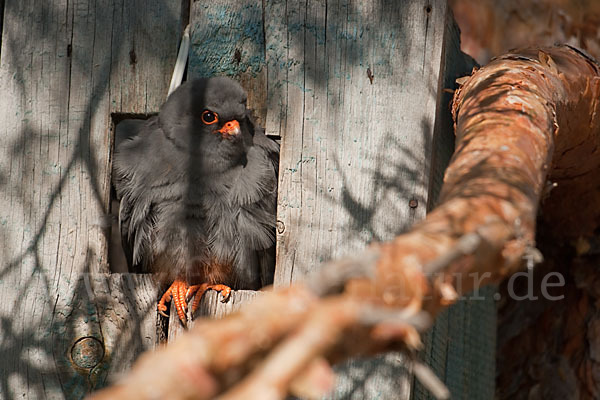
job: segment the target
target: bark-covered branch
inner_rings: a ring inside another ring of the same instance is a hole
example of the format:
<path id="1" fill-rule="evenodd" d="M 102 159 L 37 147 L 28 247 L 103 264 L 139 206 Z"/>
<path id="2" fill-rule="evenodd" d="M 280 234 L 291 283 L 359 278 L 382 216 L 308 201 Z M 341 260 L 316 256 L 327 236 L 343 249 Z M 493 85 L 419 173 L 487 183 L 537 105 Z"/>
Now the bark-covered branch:
<path id="1" fill-rule="evenodd" d="M 218 395 L 228 399 L 256 398 L 277 399 L 291 392 L 306 397 L 319 397 L 332 386 L 330 364 L 352 356 L 400 348 L 412 353 L 420 345 L 419 334 L 428 324 L 427 314 L 433 316 L 475 286 L 477 277 L 496 282 L 521 267 L 523 258 L 535 254 L 535 223 L 540 200 L 546 196 L 548 174 L 578 179 L 600 164 L 597 103 L 600 92 L 600 79 L 597 64 L 570 46 L 520 51 L 500 57 L 465 80 L 455 96 L 453 107 L 457 140 L 456 150 L 446 174 L 439 206 L 409 232 L 388 243 L 376 245 L 358 261 L 332 264 L 317 278 L 290 288 L 265 294 L 239 312 L 222 320 L 203 320 L 174 344 L 142 358 L 123 382 L 97 394 L 93 398 L 209 398 Z M 552 216 L 563 223 L 564 229 L 585 229 L 575 216 L 581 210 L 550 207 Z M 439 397 L 447 396 L 443 386 L 422 369 L 422 365 L 416 363 L 414 370 Z M 564 157 L 571 157 L 567 148 L 589 156 L 582 166 L 570 164 L 565 170 Z"/>

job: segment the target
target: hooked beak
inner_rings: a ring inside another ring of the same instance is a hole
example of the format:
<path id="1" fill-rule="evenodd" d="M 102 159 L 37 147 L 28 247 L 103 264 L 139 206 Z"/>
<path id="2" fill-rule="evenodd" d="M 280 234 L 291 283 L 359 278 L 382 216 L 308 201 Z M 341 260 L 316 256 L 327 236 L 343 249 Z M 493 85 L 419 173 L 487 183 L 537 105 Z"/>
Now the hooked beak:
<path id="1" fill-rule="evenodd" d="M 240 123 L 236 120 L 233 120 L 226 122 L 221 129 L 220 129 L 216 131 L 220 133 L 225 137 L 231 137 L 239 135 L 241 132 Z"/>

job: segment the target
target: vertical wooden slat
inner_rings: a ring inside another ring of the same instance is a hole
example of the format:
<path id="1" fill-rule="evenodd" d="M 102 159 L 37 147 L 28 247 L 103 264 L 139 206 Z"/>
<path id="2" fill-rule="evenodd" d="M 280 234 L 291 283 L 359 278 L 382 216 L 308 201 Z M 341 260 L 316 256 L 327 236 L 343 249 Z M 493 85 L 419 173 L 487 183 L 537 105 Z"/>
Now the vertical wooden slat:
<path id="1" fill-rule="evenodd" d="M 124 0 L 109 17 L 113 20 L 111 36 L 119 45 L 113 47 L 110 53 L 111 71 L 110 87 L 111 101 L 110 112 L 133 113 L 139 114 L 150 113 L 157 113 L 161 105 L 165 102 L 182 32 L 181 7 L 188 7 L 188 0 L 162 1 Z"/>
<path id="2" fill-rule="evenodd" d="M 133 357 L 131 350 L 144 348 L 156 339 L 155 320 L 142 313 L 157 292 L 149 277 L 133 278 L 135 290 L 109 285 L 96 291 L 116 290 L 131 300 L 97 303 L 95 294 L 82 284 L 86 275 L 91 283 L 104 277 L 98 273 L 107 271 L 106 211 L 108 204 L 110 176 L 111 113 L 157 111 L 164 98 L 181 31 L 181 2 L 100 0 L 93 2 L 82 0 L 6 0 L 0 66 L 0 85 L 3 95 L 0 110 L 0 255 L 0 391 L 5 398 L 80 398 L 92 387 L 103 384 L 111 373 L 127 367 Z M 99 342 L 106 355 L 93 367 L 89 358 L 79 369 L 70 359 L 72 346 L 84 338 Z M 135 41 L 138 63 L 131 64 L 128 53 Z"/>
<path id="3" fill-rule="evenodd" d="M 269 110 L 266 131 L 282 137 L 278 214 L 279 226 L 276 284 L 287 284 L 302 277 L 324 260 L 341 256 L 364 248 L 365 243 L 389 239 L 426 215 L 434 127 L 436 120 L 445 24 L 449 12 L 444 1 L 358 2 L 344 0 L 295 2 L 279 0 L 265 3 L 266 53 L 268 65 Z"/>
<path id="4" fill-rule="evenodd" d="M 324 398 L 334 400 L 340 399 L 347 400 L 368 400 L 372 399 L 387 400 L 408 400 L 412 398 L 413 378 L 409 360 L 405 354 L 397 353 L 386 353 L 386 354 L 368 358 L 354 359 L 333 368 L 337 374 L 337 380 L 333 392 Z"/>
<path id="5" fill-rule="evenodd" d="M 495 377 L 495 355 L 496 311 L 493 296 L 494 288 L 486 288 L 475 296 L 471 293 L 437 318 L 435 325 L 424 338 L 424 349 L 421 356 L 446 383 L 452 394 L 452 398 L 488 399 L 493 397 Z M 443 172 L 447 165 L 453 152 L 454 134 L 448 127 L 452 125 L 452 120 L 447 108 L 452 99 L 452 93 L 445 90 L 438 93 L 439 98 L 433 145 L 432 164 L 428 209 L 435 206 L 442 184 Z M 468 56 L 460 52 L 459 31 L 453 19 L 449 17 L 446 21 L 446 29 L 442 68 L 443 88 L 452 90 L 456 88 L 455 78 L 470 74 L 475 62 Z M 416 381 L 413 400 L 431 399 L 431 394 Z"/>
<path id="6" fill-rule="evenodd" d="M 444 43 L 440 69 L 440 88 L 437 94 L 438 102 L 434 130 L 431 159 L 431 168 L 427 209 L 431 209 L 436 205 L 443 182 L 444 172 L 449 163 L 454 150 L 454 143 L 455 139 L 452 116 L 449 110 L 455 90 L 458 86 L 455 82 L 457 78 L 469 75 L 472 71 L 476 64 L 472 58 L 460 50 L 460 31 L 451 14 L 445 21 Z"/>

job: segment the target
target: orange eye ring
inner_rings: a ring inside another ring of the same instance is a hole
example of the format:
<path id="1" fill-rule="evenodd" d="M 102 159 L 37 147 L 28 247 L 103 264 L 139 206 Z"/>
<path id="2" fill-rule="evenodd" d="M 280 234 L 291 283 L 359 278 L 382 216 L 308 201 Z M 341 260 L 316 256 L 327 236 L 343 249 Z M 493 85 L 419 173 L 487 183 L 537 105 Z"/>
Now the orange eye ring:
<path id="1" fill-rule="evenodd" d="M 207 125 L 211 125 L 217 123 L 219 119 L 218 114 L 209 110 L 204 110 L 202 113 L 201 118 L 203 123 Z"/>

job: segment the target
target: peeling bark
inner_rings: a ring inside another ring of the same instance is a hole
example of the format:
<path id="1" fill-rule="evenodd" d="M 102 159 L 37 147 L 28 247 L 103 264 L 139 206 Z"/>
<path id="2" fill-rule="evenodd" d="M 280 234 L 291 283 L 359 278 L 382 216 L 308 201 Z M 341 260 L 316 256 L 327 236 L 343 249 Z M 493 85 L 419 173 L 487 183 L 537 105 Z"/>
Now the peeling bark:
<path id="1" fill-rule="evenodd" d="M 312 282 L 264 295 L 238 313 L 219 321 L 203 321 L 173 345 L 145 357 L 122 383 L 97 394 L 94 398 L 208 398 L 219 393 L 225 398 L 283 398 L 290 390 L 305 394 L 310 387 L 327 388 L 329 384 L 315 381 L 328 367 L 324 360 L 335 362 L 347 357 L 402 347 L 411 354 L 419 347 L 419 332 L 427 325 L 423 310 L 433 316 L 475 286 L 474 274 L 488 282 L 498 282 L 521 267 L 523 257 L 535 258 L 536 217 L 540 200 L 546 198 L 547 176 L 560 182 L 545 202 L 545 218 L 559 222 L 557 229 L 574 237 L 591 232 L 598 222 L 598 207 L 564 206 L 577 193 L 594 201 L 600 194 L 572 183 L 586 184 L 597 179 L 593 172 L 600 162 L 597 103 L 600 87 L 599 69 L 593 61 L 571 47 L 534 49 L 511 53 L 497 59 L 468 78 L 455 96 L 453 108 L 457 140 L 456 150 L 446 174 L 439 207 L 408 233 L 371 249 L 380 256 L 374 264 L 367 256 L 359 262 L 365 277 L 348 279 L 341 271 L 338 278 L 347 282 L 342 294 L 317 296 Z M 444 398 L 440 385 L 426 373 L 419 373 L 429 381 L 425 384 Z M 319 295 L 330 292 L 319 287 Z M 323 269 L 335 268 L 338 262 Z"/>

